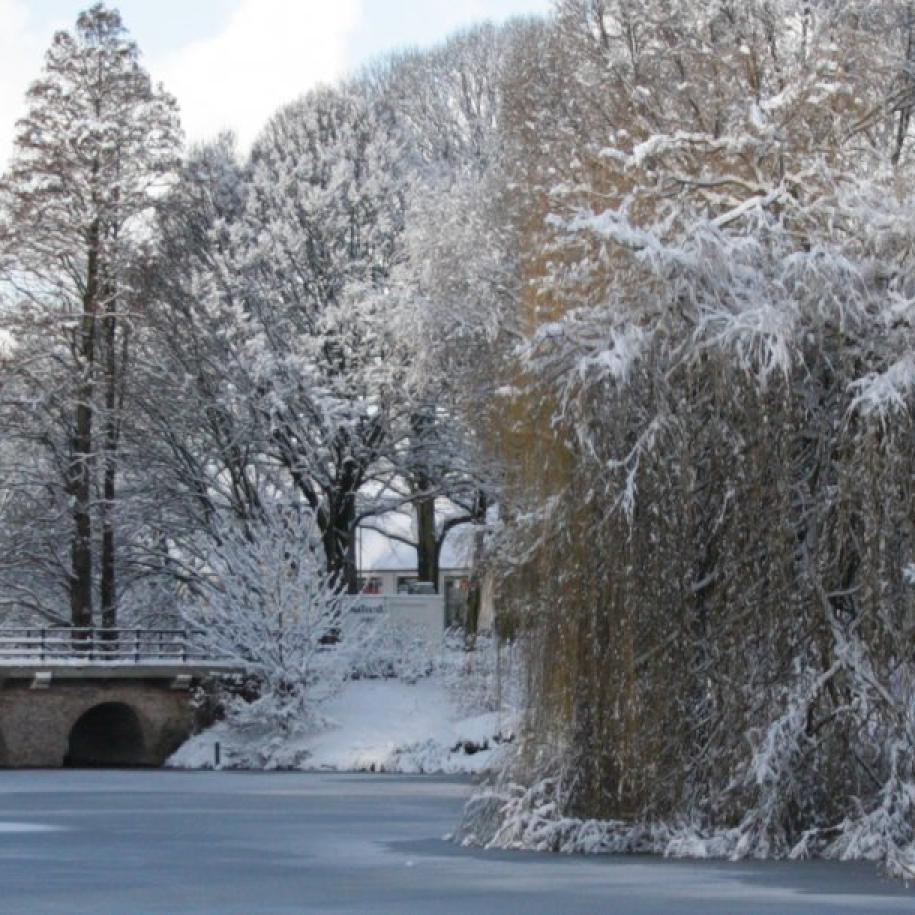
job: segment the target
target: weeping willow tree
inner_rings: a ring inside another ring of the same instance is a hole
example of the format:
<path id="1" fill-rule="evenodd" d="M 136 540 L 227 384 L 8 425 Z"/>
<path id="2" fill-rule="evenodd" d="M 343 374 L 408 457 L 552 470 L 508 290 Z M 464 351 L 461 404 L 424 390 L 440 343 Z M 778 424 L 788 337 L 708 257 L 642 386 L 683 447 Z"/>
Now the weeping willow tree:
<path id="1" fill-rule="evenodd" d="M 908 125 L 915 94 L 911 69 L 913 15 L 910 4 L 566 0 L 542 40 L 536 64 L 517 61 L 506 91 L 505 127 L 515 189 L 527 196 L 521 255 L 525 282 L 516 302 L 525 336 L 490 444 L 508 463 L 501 544 L 503 606 L 522 622 L 529 651 L 530 707 L 519 749 L 500 781 L 470 803 L 463 836 L 486 844 L 564 849 L 657 849 L 738 855 L 824 855 L 879 859 L 895 874 L 915 874 L 915 552 L 913 414 L 915 381 L 913 164 Z"/>

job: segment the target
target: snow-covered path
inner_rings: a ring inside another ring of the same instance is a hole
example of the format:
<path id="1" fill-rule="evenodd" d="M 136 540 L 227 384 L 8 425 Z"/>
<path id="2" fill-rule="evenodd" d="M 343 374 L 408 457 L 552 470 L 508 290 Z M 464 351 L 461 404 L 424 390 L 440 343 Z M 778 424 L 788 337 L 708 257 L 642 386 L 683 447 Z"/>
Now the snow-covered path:
<path id="1" fill-rule="evenodd" d="M 252 915 L 259 913 L 563 913 L 689 913 L 703 915 L 902 913 L 915 911 L 915 892 L 878 878 L 870 866 L 827 863 L 714 863 L 635 858 L 563 858 L 548 855 L 491 853 L 455 848 L 440 837 L 453 826 L 469 788 L 468 782 L 430 777 L 310 774 L 0 771 L 0 911 L 11 915 L 189 913 Z"/>

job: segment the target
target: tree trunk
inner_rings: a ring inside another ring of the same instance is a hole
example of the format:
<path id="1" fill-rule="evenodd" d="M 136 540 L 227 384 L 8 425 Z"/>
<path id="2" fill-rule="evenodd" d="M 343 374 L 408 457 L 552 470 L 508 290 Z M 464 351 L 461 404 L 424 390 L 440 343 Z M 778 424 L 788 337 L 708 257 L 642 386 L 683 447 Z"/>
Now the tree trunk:
<path id="1" fill-rule="evenodd" d="M 411 415 L 411 424 L 417 456 L 412 471 L 411 487 L 414 498 L 414 506 L 417 530 L 417 577 L 420 582 L 432 583 L 437 594 L 438 591 L 438 553 L 436 539 L 435 497 L 431 495 L 424 495 L 432 490 L 432 478 L 424 445 L 434 422 L 434 417 L 428 412 L 417 412 Z"/>
<path id="2" fill-rule="evenodd" d="M 90 506 L 91 486 L 91 476 L 89 466 L 91 442 L 91 408 L 82 404 L 77 407 L 77 425 L 70 471 L 73 506 L 72 514 L 74 526 L 71 551 L 70 597 L 71 611 L 71 622 L 74 627 L 82 628 L 91 626 L 93 612 L 92 539 Z"/>
<path id="3" fill-rule="evenodd" d="M 479 626 L 479 622 L 482 606 L 483 583 L 482 576 L 482 565 L 484 550 L 485 533 L 482 527 L 485 523 L 488 507 L 488 496 L 480 490 L 477 495 L 474 511 L 474 523 L 479 526 L 474 535 L 470 579 L 468 587 L 467 612 L 465 627 L 465 634 L 467 646 L 472 648 L 475 644 Z"/>
<path id="4" fill-rule="evenodd" d="M 117 354 L 117 302 L 113 290 L 109 290 L 105 311 L 104 341 L 105 345 L 105 398 L 106 406 L 104 456 L 104 478 L 103 482 L 100 602 L 103 628 L 114 629 L 117 625 L 116 552 L 114 517 L 117 473 L 117 454 L 119 446 L 119 378 Z"/>
<path id="5" fill-rule="evenodd" d="M 347 535 L 344 552 L 343 580 L 348 594 L 359 594 L 358 572 L 356 550 L 356 535 L 355 518 L 356 514 L 355 497 L 347 497 L 352 504 L 347 513 Z"/>
<path id="6" fill-rule="evenodd" d="M 93 601 L 91 491 L 92 436 L 96 318 L 98 299 L 98 267 L 99 225 L 97 220 L 90 229 L 86 288 L 83 299 L 83 310 L 78 348 L 83 375 L 79 388 L 75 416 L 75 427 L 71 442 L 70 465 L 68 471 L 68 490 L 72 501 L 73 535 L 71 549 L 70 599 L 72 626 L 82 628 L 92 626 Z"/>
<path id="7" fill-rule="evenodd" d="M 328 572 L 332 574 L 337 586 L 349 594 L 357 594 L 359 590 L 356 551 L 356 494 L 349 489 L 341 487 L 343 491 L 328 504 L 326 522 L 322 534 Z"/>
<path id="8" fill-rule="evenodd" d="M 100 598 L 101 602 L 102 628 L 112 629 L 117 626 L 116 557 L 115 532 L 112 515 L 116 494 L 116 463 L 112 454 L 106 454 L 105 461 L 102 538 Z"/>
<path id="9" fill-rule="evenodd" d="M 344 515 L 337 515 L 339 527 L 332 523 L 323 534 L 323 540 L 327 562 L 326 566 L 328 571 L 333 577 L 336 586 L 346 593 L 351 594 L 358 594 L 358 571 L 356 567 L 355 544 L 355 539 L 351 534 L 347 537 Z"/>
<path id="10" fill-rule="evenodd" d="M 414 501 L 417 526 L 417 576 L 419 581 L 432 583 L 437 594 L 439 585 L 439 568 L 436 529 L 435 500 L 434 496 L 423 496 Z M 423 492 L 429 490 L 429 481 L 426 475 L 421 472 L 417 476 L 415 482 L 416 491 Z"/>

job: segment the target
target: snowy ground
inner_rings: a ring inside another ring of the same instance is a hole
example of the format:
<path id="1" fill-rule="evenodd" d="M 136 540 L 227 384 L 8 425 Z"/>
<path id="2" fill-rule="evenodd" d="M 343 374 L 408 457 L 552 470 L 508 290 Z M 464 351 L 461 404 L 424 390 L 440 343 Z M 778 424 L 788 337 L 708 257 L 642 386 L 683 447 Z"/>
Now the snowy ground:
<path id="1" fill-rule="evenodd" d="M 411 685 L 394 679 L 348 682 L 339 694 L 322 705 L 322 714 L 328 719 L 325 726 L 297 735 L 287 742 L 252 728 L 243 734 L 222 723 L 189 740 L 168 762 L 175 768 L 212 768 L 215 742 L 220 742 L 222 764 L 228 768 L 283 767 L 284 758 L 304 770 L 369 771 L 396 773 L 476 773 L 491 764 L 500 744 L 495 741 L 510 724 L 503 713 L 487 712 L 465 716 L 455 707 L 445 686 L 438 680 L 425 680 Z M 265 742 L 270 745 L 271 757 L 264 758 Z M 487 747 L 471 754 L 466 751 L 483 746 Z"/>
<path id="2" fill-rule="evenodd" d="M 58 771 L 0 772 L 0 912 L 52 915 L 232 915 L 312 913 L 439 913 L 443 915 L 505 913 L 610 913 L 616 915 L 810 915 L 911 913 L 915 908 L 913 891 L 877 877 L 872 866 L 826 862 L 687 862 L 645 857 L 573 857 L 521 852 L 485 852 L 459 848 L 441 837 L 455 825 L 470 787 L 466 779 L 326 774 Z"/>
<path id="3" fill-rule="evenodd" d="M 494 683 L 494 669 L 483 649 L 474 655 L 453 651 L 438 663 L 432 675 L 411 682 L 395 679 L 350 680 L 338 694 L 319 706 L 326 724 L 302 729 L 287 737 L 257 727 L 241 729 L 221 723 L 188 741 L 168 762 L 173 768 L 212 768 L 215 742 L 220 744 L 221 767 L 251 769 L 289 768 L 319 771 L 368 771 L 394 773 L 476 774 L 491 766 L 504 745 L 502 741 L 513 732 L 514 718 L 506 691 L 500 692 Z"/>

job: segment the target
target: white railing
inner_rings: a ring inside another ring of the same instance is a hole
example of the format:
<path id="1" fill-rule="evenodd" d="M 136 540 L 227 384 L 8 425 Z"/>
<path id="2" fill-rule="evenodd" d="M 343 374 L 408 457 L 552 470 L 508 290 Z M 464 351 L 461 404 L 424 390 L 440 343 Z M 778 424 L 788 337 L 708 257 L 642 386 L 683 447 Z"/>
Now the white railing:
<path id="1" fill-rule="evenodd" d="M 187 630 L 178 629 L 29 628 L 0 629 L 0 664 L 21 663 L 70 662 L 134 664 L 149 663 L 185 663 L 213 660 L 210 656 L 197 649 L 189 639 Z"/>

